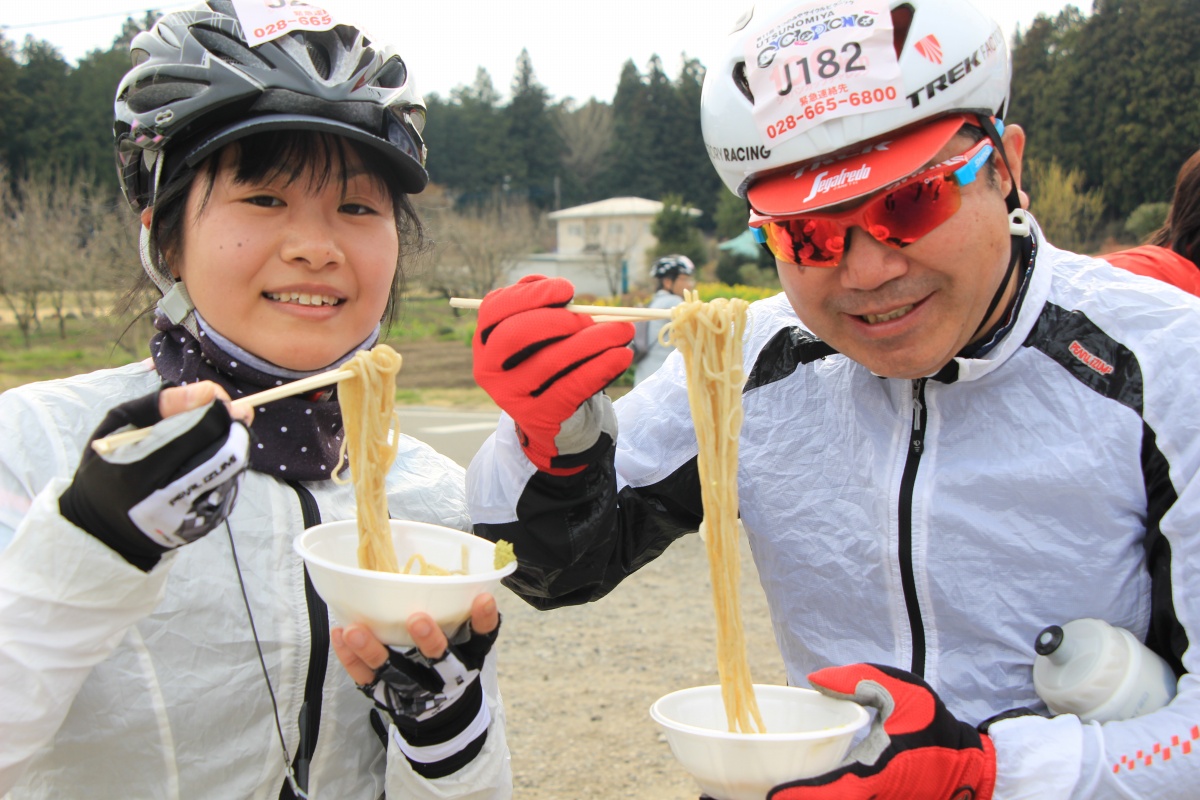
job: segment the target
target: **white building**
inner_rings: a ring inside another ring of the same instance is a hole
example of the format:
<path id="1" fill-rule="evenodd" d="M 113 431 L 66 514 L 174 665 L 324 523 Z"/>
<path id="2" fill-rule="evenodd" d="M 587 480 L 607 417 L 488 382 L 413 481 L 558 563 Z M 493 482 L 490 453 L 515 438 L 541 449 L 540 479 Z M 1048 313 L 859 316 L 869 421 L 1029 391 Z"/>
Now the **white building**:
<path id="1" fill-rule="evenodd" d="M 648 285 L 649 255 L 658 241 L 651 232 L 651 224 L 663 207 L 662 202 L 634 197 L 617 197 L 553 212 L 546 216 L 556 224 L 556 252 L 528 255 L 511 271 L 510 283 L 527 274 L 541 274 L 553 277 L 564 277 L 572 281 L 578 294 L 602 297 L 623 293 L 634 287 Z M 702 212 L 698 209 L 688 209 L 689 215 L 699 216 Z"/>

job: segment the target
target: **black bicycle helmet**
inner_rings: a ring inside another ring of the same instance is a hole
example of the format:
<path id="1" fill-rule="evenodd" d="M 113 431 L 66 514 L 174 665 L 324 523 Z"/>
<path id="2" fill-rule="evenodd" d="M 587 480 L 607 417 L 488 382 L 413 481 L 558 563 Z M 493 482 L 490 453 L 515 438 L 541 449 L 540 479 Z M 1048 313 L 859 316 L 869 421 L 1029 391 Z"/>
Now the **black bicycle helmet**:
<path id="1" fill-rule="evenodd" d="M 372 44 L 358 28 L 340 24 L 327 31 L 297 30 L 250 48 L 230 0 L 210 0 L 193 8 L 164 15 L 151 29 L 138 34 L 129 45 L 134 66 L 120 82 L 115 100 L 114 136 L 121 187 L 128 201 L 139 211 L 152 204 L 161 169 L 169 171 L 182 162 L 193 165 L 225 144 L 253 133 L 274 130 L 309 130 L 340 135 L 365 144 L 381 152 L 396 169 L 404 192 L 418 193 L 427 185 L 426 150 L 421 136 L 426 108 L 400 56 Z"/>
<path id="2" fill-rule="evenodd" d="M 675 254 L 661 257 L 652 264 L 650 272 L 651 278 L 658 279 L 673 278 L 681 274 L 689 276 L 694 275 L 695 269 L 693 262 L 686 256 Z"/>

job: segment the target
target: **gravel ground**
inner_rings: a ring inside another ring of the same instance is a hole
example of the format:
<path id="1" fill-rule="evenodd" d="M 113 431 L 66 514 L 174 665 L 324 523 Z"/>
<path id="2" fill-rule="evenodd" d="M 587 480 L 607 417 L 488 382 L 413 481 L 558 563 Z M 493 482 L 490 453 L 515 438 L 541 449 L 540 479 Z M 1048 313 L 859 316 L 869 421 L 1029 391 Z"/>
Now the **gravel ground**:
<path id="1" fill-rule="evenodd" d="M 715 623 L 704 543 L 693 534 L 673 544 L 666 553 L 618 586 L 610 595 L 593 604 L 538 612 L 505 589 L 498 598 L 504 618 L 499 655 L 501 690 L 505 699 L 516 796 L 520 800 L 564 800 L 568 798 L 642 798 L 658 800 L 696 800 L 700 791 L 677 763 L 647 711 L 656 698 L 678 689 L 718 682 L 715 658 Z M 755 683 L 785 684 L 784 668 L 773 638 L 765 602 L 748 549 L 743 538 L 741 603 L 752 674 Z"/>
<path id="2" fill-rule="evenodd" d="M 704 543 L 694 534 L 677 541 L 663 555 L 631 577 L 597 603 L 539 612 L 503 588 L 497 597 L 505 622 L 498 644 L 501 691 L 505 700 L 516 800 L 544 800 L 640 798 L 647 800 L 697 800 L 699 789 L 676 762 L 647 710 L 663 694 L 687 687 L 717 683 L 715 623 Z M 756 683 L 779 684 L 787 682 L 753 561 L 743 537 L 741 602 L 752 676 Z M 405 357 L 400 387 L 475 387 L 470 372 L 471 350 L 458 342 L 407 342 L 398 347 Z"/>

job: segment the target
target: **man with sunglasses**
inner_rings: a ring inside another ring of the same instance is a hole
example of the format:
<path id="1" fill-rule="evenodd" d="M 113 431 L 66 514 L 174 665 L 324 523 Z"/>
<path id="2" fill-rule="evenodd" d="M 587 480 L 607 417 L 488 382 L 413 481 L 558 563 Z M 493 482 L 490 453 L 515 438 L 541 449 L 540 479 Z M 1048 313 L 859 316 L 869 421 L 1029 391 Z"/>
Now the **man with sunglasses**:
<path id="1" fill-rule="evenodd" d="M 1188 645 L 1200 626 L 1200 445 L 1193 418 L 1200 396 L 1200 302 L 1174 288 L 1130 277 L 1105 262 L 1055 249 L 1020 206 L 1023 132 L 1001 122 L 1008 102 L 1010 67 L 1003 34 L 967 0 L 841 0 L 818 4 L 794 2 L 747 11 L 706 73 L 701 112 L 707 151 L 727 187 L 748 201 L 750 226 L 776 259 L 784 293 L 753 305 L 743 352 L 747 376 L 739 461 L 739 511 L 768 601 L 789 681 L 875 707 L 871 731 L 839 770 L 775 788 L 770 800 L 947 798 L 973 800 L 1195 797 L 1200 778 L 1200 685 L 1190 678 L 1200 658 Z M 529 277 L 484 299 L 475 342 L 475 377 L 508 414 L 470 467 L 467 484 L 477 533 L 511 541 L 522 565 L 508 586 L 543 609 L 596 600 L 701 522 L 696 444 L 679 355 L 613 406 L 599 392 L 628 365 L 627 325 L 592 322 L 563 308 L 573 296 L 566 281 Z M 1129 720 L 1095 723 L 1071 714 L 1052 716 L 1033 686 L 1034 642 L 1045 625 L 1094 617 L 1128 629 L 1166 659 L 1181 681 L 1168 706 Z"/>

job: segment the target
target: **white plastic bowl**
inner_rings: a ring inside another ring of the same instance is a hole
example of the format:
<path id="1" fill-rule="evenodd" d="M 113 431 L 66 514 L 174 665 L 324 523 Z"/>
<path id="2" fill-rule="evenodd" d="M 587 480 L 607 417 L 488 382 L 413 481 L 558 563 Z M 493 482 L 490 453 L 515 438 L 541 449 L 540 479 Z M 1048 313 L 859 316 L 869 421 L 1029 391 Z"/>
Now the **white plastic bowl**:
<path id="1" fill-rule="evenodd" d="M 468 619 L 473 598 L 485 592 L 494 594 L 502 579 L 516 570 L 516 561 L 497 571 L 493 567 L 494 543 L 452 528 L 427 523 L 393 520 L 389 522 L 400 568 L 417 552 L 429 563 L 450 570 L 462 569 L 464 544 L 467 549 L 467 575 L 433 576 L 387 573 L 357 567 L 358 530 L 356 520 L 323 523 L 306 530 L 294 539 L 294 549 L 306 562 L 313 585 L 340 624 L 364 623 L 383 643 L 396 646 L 413 645 L 404 624 L 412 613 L 426 611 L 444 631 L 452 632 Z"/>
<path id="2" fill-rule="evenodd" d="M 867 710 L 854 702 L 830 698 L 808 688 L 755 684 L 754 691 L 767 733 L 730 733 L 719 686 L 702 686 L 677 691 L 663 696 L 651 706 L 650 716 L 660 726 L 677 761 L 691 774 L 705 794 L 717 800 L 764 800 L 771 788 L 789 781 L 819 775 L 837 767 L 847 754 L 855 736 L 870 720 Z"/>

